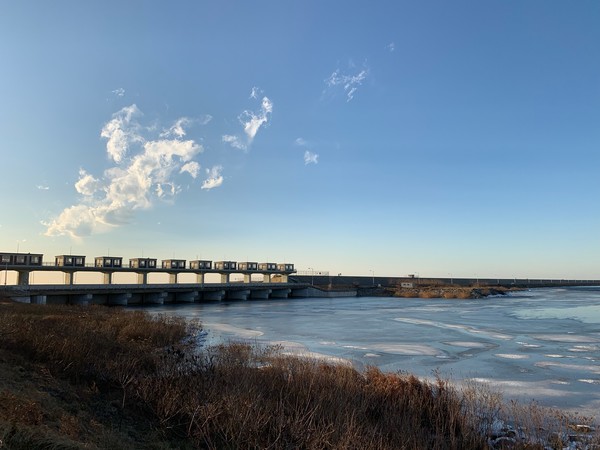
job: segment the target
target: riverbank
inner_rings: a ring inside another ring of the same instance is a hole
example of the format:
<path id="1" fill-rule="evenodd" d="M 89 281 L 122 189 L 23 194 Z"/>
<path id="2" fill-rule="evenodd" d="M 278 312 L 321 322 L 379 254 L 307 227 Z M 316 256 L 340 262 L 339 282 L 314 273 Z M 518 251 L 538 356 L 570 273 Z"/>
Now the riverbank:
<path id="1" fill-rule="evenodd" d="M 498 448 L 511 442 L 512 448 L 538 448 L 542 438 L 556 446 L 567 446 L 571 435 L 581 440 L 593 438 L 593 424 L 578 416 L 575 421 L 562 414 L 559 420 L 540 409 L 523 408 L 521 417 L 503 410 L 498 395 L 476 389 L 459 390 L 444 380 L 422 381 L 409 374 L 386 374 L 372 368 L 362 372 L 349 367 L 282 355 L 277 347 L 252 347 L 238 344 L 198 349 L 198 324 L 176 318 L 117 308 L 0 304 L 0 438 L 3 448 L 224 448 L 403 448 Z"/>

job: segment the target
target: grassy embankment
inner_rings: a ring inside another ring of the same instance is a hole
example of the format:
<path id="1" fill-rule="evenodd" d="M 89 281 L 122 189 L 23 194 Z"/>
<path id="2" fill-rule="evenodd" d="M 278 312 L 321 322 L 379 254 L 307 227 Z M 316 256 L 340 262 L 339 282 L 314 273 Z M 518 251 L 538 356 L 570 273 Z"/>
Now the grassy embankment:
<path id="1" fill-rule="evenodd" d="M 44 306 L 0 303 L 0 449 L 62 448 L 307 448 L 408 449 L 489 448 L 490 439 L 503 407 L 497 394 L 476 390 L 458 391 L 446 381 L 423 382 L 409 374 L 385 374 L 374 368 L 359 372 L 350 367 L 282 356 L 276 348 L 260 348 L 237 344 L 199 350 L 194 337 L 199 325 L 168 317 L 152 317 L 144 313 L 103 307 Z M 543 430 L 545 443 L 553 435 L 546 414 L 526 412 L 529 442 L 541 439 L 538 430 Z M 505 431 L 495 448 L 508 440 L 515 443 L 514 448 L 544 448 L 512 438 L 518 431 Z M 568 436 L 559 434 L 552 438 L 556 448 L 561 448 Z M 562 426 L 570 421 L 562 415 L 559 420 Z"/>

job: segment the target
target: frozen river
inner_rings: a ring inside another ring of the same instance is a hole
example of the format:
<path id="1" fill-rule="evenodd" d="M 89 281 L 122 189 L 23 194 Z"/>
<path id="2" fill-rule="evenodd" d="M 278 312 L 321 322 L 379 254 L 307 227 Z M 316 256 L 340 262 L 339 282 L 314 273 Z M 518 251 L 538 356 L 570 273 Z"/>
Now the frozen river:
<path id="1" fill-rule="evenodd" d="M 543 405 L 557 407 L 600 417 L 600 288 L 569 288 L 565 289 L 541 289 L 516 293 L 510 296 L 477 300 L 453 300 L 385 298 L 297 299 L 229 302 L 162 306 L 151 310 L 200 319 L 211 343 L 234 340 L 263 344 L 281 344 L 286 351 L 303 354 L 307 356 L 349 361 L 356 366 L 375 365 L 385 371 L 408 371 L 422 377 L 430 377 L 436 371 L 453 380 L 472 379 L 502 391 L 506 397 L 527 401 L 534 399 Z"/>

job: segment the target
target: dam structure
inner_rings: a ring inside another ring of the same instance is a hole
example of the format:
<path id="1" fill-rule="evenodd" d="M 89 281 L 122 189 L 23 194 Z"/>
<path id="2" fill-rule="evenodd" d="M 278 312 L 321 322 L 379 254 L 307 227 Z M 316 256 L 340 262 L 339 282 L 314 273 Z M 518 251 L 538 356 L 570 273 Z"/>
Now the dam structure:
<path id="1" fill-rule="evenodd" d="M 316 271 L 297 271 L 291 263 L 221 261 L 172 259 L 159 260 L 152 258 L 130 258 L 128 264 L 123 263 L 123 257 L 107 256 L 96 256 L 93 263 L 87 263 L 84 255 L 56 255 L 54 262 L 43 262 L 43 254 L 0 252 L 0 274 L 3 273 L 4 284 L 0 286 L 0 296 L 25 303 L 54 304 L 99 304 L 120 306 L 231 300 L 257 300 L 318 297 L 325 298 L 390 295 L 390 290 L 399 287 L 413 288 L 439 286 L 499 286 L 524 289 L 550 287 L 600 286 L 600 280 L 534 279 L 512 278 L 427 278 L 411 275 L 400 277 L 375 276 L 372 270 L 370 276 L 331 276 L 328 272 Z M 33 273 L 46 273 L 63 274 L 63 282 L 58 284 L 32 284 Z M 87 284 L 75 283 L 76 273 L 100 273 L 102 282 L 97 284 Z M 133 274 L 134 283 L 114 283 L 114 274 Z M 151 274 L 160 274 L 169 281 L 161 283 L 148 282 Z M 8 272 L 16 273 L 16 284 L 7 284 Z M 211 275 L 213 282 L 207 282 L 206 275 Z"/>
<path id="2" fill-rule="evenodd" d="M 0 289 L 0 294 L 7 298 L 26 303 L 130 305 L 174 303 L 185 303 L 205 301 L 238 300 L 344 296 L 352 295 L 352 291 L 343 293 L 323 291 L 306 283 L 290 280 L 289 276 L 295 273 L 294 265 L 289 263 L 218 261 L 201 260 L 165 259 L 158 264 L 158 260 L 153 258 L 133 258 L 125 265 L 122 257 L 96 256 L 93 263 L 88 264 L 84 255 L 57 255 L 54 262 L 43 262 L 43 254 L 11 253 L 0 253 L 0 270 L 4 272 L 4 284 Z M 31 284 L 32 273 L 62 273 L 64 282 L 60 284 Z M 101 274 L 103 283 L 98 284 L 75 284 L 75 275 L 82 272 Z M 115 273 L 129 273 L 135 275 L 136 284 L 112 283 Z M 168 283 L 148 283 L 149 274 L 167 274 Z M 9 271 L 16 272 L 17 283 L 9 286 L 6 282 Z M 180 282 L 179 277 L 184 274 L 193 275 L 195 282 Z M 206 275 L 216 275 L 219 282 L 206 282 Z M 243 279 L 232 282 L 232 274 Z M 258 275 L 262 276 L 262 281 L 257 281 Z"/>

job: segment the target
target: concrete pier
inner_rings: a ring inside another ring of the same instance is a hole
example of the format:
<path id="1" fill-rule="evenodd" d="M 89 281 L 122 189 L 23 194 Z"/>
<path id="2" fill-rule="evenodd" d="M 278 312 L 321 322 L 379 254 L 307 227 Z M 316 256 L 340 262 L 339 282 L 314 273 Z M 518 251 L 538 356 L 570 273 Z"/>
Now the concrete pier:
<path id="1" fill-rule="evenodd" d="M 138 272 L 137 275 L 137 283 L 140 284 L 147 284 L 148 273 L 146 272 Z"/>
<path id="2" fill-rule="evenodd" d="M 220 301 L 224 298 L 225 294 L 225 290 L 217 290 L 215 291 L 207 291 L 203 292 L 202 299 L 206 301 Z"/>
<path id="3" fill-rule="evenodd" d="M 107 303 L 109 304 L 107 305 L 123 306 L 127 306 L 132 295 L 131 293 L 119 293 L 117 294 L 109 294 Z"/>
<path id="4" fill-rule="evenodd" d="M 78 295 L 74 295 L 70 296 L 69 301 L 70 304 L 77 305 L 87 306 L 88 305 L 92 302 L 93 296 L 92 294 L 76 294 Z"/>
<path id="5" fill-rule="evenodd" d="M 247 300 L 247 299 L 250 294 L 250 290 L 231 290 L 226 293 L 226 299 L 231 300 Z"/>
<path id="6" fill-rule="evenodd" d="M 164 300 L 167 296 L 167 292 L 154 292 L 152 293 L 148 293 L 144 295 L 143 302 L 145 304 L 156 304 L 160 305 L 164 304 Z"/>
<path id="7" fill-rule="evenodd" d="M 190 292 L 180 292 L 175 294 L 175 302 L 182 303 L 192 303 L 198 300 L 199 298 L 199 292 L 197 291 L 194 291 Z"/>
<path id="8" fill-rule="evenodd" d="M 277 298 L 279 299 L 284 298 L 288 298 L 291 292 L 291 289 L 287 289 L 283 288 L 285 289 L 272 289 L 271 295 L 270 293 L 271 298 Z"/>
<path id="9" fill-rule="evenodd" d="M 31 301 L 29 301 L 33 304 L 46 304 L 47 300 L 47 299 L 46 295 L 33 295 L 30 297 Z"/>
<path id="10" fill-rule="evenodd" d="M 272 291 L 271 289 L 255 289 L 250 292 L 250 298 L 253 299 L 268 299 Z"/>

